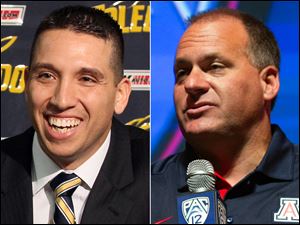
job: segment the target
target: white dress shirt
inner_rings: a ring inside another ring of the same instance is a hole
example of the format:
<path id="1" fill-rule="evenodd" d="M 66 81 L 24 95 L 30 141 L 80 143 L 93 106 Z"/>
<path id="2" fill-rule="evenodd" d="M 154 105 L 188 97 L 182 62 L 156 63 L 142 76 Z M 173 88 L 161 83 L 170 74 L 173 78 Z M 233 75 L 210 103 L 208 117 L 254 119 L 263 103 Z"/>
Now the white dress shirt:
<path id="1" fill-rule="evenodd" d="M 36 133 L 34 134 L 33 145 L 33 154 L 32 177 L 33 199 L 33 224 L 47 224 L 51 222 L 53 218 L 55 206 L 54 194 L 49 183 L 53 179 L 61 172 L 74 173 L 82 179 L 82 183 L 75 191 L 72 196 L 76 220 L 77 223 L 80 223 L 83 211 L 86 201 L 101 168 L 108 150 L 110 142 L 111 132 L 110 131 L 101 147 L 97 150 L 98 151 L 79 167 L 73 171 L 69 170 L 63 170 L 56 165 L 44 152 L 41 148 Z"/>

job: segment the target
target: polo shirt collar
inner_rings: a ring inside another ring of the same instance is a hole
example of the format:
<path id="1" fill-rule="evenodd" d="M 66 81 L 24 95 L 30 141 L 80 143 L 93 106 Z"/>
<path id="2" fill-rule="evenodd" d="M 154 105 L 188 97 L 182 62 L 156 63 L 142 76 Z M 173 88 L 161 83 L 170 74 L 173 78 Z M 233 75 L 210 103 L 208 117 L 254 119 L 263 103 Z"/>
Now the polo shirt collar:
<path id="1" fill-rule="evenodd" d="M 293 145 L 288 139 L 280 128 L 276 125 L 272 125 L 272 138 L 270 144 L 266 153 L 262 160 L 257 167 L 254 172 L 255 173 L 257 172 L 274 179 L 285 180 L 293 180 L 293 176 L 295 156 L 294 152 L 290 149 L 293 149 Z M 179 156 L 180 163 L 178 163 L 178 171 L 179 177 L 177 185 L 179 191 L 182 192 L 187 191 L 186 178 L 186 170 L 189 162 L 190 162 L 198 158 L 194 153 L 191 146 L 188 144 L 186 144 L 186 149 L 180 157 Z"/>
<path id="2" fill-rule="evenodd" d="M 287 138 L 281 129 L 276 125 L 272 125 L 272 137 L 271 142 L 267 151 L 265 155 L 260 163 L 254 172 L 259 172 L 271 178 L 283 180 L 293 180 L 294 163 L 296 159 L 295 160 L 295 155 L 293 151 L 293 145 Z"/>

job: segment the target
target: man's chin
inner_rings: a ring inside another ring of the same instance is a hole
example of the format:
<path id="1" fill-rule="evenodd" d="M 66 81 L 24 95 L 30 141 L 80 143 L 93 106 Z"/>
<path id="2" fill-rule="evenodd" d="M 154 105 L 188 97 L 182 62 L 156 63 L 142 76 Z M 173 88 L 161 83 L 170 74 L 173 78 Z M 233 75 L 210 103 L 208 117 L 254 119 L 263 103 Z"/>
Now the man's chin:
<path id="1" fill-rule="evenodd" d="M 56 144 L 57 143 L 52 143 L 48 145 L 46 145 L 44 150 L 46 154 L 52 158 L 52 159 L 55 158 L 61 159 L 67 161 L 71 161 L 75 159 L 77 157 L 79 150 L 75 150 L 78 149 L 80 149 L 79 148 L 67 143 L 63 144 L 62 143 Z"/>
<path id="2" fill-rule="evenodd" d="M 215 130 L 215 124 L 212 123 L 208 121 L 200 120 L 201 119 L 197 120 L 189 121 L 183 126 L 184 128 L 184 133 L 192 135 L 200 134 L 205 133 L 209 133 Z"/>

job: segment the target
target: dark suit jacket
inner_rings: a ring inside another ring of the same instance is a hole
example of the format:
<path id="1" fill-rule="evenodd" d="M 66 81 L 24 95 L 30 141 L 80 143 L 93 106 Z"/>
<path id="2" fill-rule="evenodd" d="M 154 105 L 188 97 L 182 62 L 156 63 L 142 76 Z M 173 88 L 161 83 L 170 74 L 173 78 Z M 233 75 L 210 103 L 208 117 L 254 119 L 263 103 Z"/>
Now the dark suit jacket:
<path id="1" fill-rule="evenodd" d="M 109 223 L 113 224 L 136 223 L 149 223 L 149 137 L 148 133 L 138 128 L 125 126 L 115 119 L 113 121 L 111 141 L 106 158 L 88 198 L 87 202 L 82 215 L 81 223 L 90 224 Z M 1 142 L 1 224 L 7 223 L 24 224 L 33 224 L 32 181 L 31 175 L 32 159 L 32 145 L 34 130 L 31 128 L 22 134 L 5 140 Z"/>

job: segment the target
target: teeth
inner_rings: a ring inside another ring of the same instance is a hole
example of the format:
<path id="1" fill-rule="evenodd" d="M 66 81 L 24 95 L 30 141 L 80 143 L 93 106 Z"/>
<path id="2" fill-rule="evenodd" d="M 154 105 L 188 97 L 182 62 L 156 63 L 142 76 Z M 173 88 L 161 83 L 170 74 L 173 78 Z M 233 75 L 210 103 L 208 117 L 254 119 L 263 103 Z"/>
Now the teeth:
<path id="1" fill-rule="evenodd" d="M 61 127 L 62 125 L 63 120 L 57 119 L 56 120 L 56 126 Z"/>
<path id="2" fill-rule="evenodd" d="M 65 119 L 54 117 L 49 117 L 48 121 L 51 126 L 53 126 L 61 128 L 65 128 L 66 129 L 72 127 L 78 126 L 80 124 L 80 120 L 73 118 L 72 119 L 70 118 Z"/>
<path id="3" fill-rule="evenodd" d="M 66 133 L 72 129 L 73 128 L 65 128 L 51 127 L 51 129 L 55 130 L 57 132 L 62 133 Z"/>

